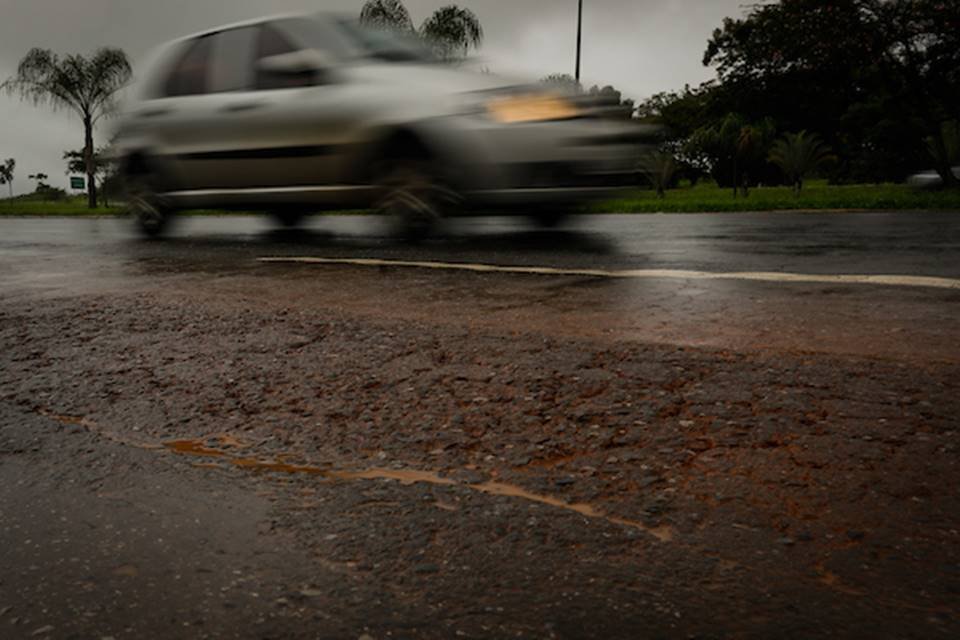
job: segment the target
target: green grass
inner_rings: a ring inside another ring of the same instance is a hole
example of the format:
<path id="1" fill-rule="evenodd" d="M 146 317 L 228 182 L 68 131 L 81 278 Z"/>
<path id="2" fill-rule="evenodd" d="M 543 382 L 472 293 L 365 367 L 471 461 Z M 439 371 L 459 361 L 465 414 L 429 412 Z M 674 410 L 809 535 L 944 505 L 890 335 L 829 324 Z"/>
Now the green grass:
<path id="1" fill-rule="evenodd" d="M 654 191 L 638 189 L 614 199 L 590 205 L 587 210 L 593 213 L 717 212 L 742 211 L 811 210 L 846 210 L 850 209 L 887 210 L 960 210 L 960 191 L 919 191 L 904 185 L 893 184 L 832 186 L 823 181 L 811 181 L 797 197 L 789 187 L 763 187 L 751 189 L 747 198 L 733 196 L 732 190 L 719 188 L 714 183 L 702 183 L 693 188 L 688 185 L 667 192 L 664 198 L 658 198 Z"/>
<path id="2" fill-rule="evenodd" d="M 11 200 L 7 199 L 0 201 L 0 217 L 5 216 L 103 216 L 118 215 L 122 210 L 118 207 L 101 207 L 93 210 L 87 209 L 85 198 L 74 198 L 58 201 L 43 201 L 30 198 L 22 197 Z"/>
<path id="3" fill-rule="evenodd" d="M 694 187 L 687 185 L 668 191 L 665 198 L 659 199 L 653 190 L 639 189 L 629 191 L 620 197 L 586 206 L 584 210 L 590 213 L 726 212 L 739 211 L 816 210 L 960 210 L 960 191 L 919 191 L 904 185 L 893 184 L 833 186 L 823 181 L 811 181 L 797 197 L 789 187 L 764 187 L 751 189 L 749 197 L 733 197 L 732 190 L 719 188 L 713 183 L 701 183 Z M 102 207 L 92 210 L 86 208 L 85 198 L 77 197 L 55 202 L 45 202 L 26 197 L 0 201 L 0 216 L 112 216 L 122 213 L 122 207 Z M 214 210 L 184 212 L 190 215 L 234 215 L 241 213 Z M 332 215 L 363 212 L 345 211 L 328 213 Z"/>

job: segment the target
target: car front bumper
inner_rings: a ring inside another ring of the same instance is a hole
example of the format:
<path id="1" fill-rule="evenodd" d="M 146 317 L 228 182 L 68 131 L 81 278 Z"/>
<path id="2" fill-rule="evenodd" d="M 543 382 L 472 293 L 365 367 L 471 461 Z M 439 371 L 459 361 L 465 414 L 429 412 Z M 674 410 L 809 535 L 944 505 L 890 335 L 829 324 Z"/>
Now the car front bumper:
<path id="1" fill-rule="evenodd" d="M 605 120 L 592 118 L 527 124 L 505 125 L 482 120 L 459 122 L 445 139 L 448 145 L 454 140 L 455 147 L 447 151 L 459 160 L 454 166 L 452 179 L 466 196 L 470 205 L 504 207 L 545 203 L 568 203 L 574 206 L 579 202 L 606 197 L 620 189 L 638 185 L 638 164 L 645 150 L 649 148 L 658 130 L 625 120 Z"/>

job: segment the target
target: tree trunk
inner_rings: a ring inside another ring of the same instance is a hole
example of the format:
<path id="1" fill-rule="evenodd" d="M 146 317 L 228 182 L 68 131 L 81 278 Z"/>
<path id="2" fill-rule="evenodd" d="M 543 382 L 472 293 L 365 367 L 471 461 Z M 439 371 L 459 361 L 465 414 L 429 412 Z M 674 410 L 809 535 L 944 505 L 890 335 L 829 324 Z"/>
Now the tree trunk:
<path id="1" fill-rule="evenodd" d="M 738 157 L 734 156 L 733 167 L 733 197 L 736 201 L 738 193 L 738 167 L 737 158 Z"/>
<path id="2" fill-rule="evenodd" d="M 955 188 L 960 186 L 960 182 L 954 174 L 950 162 L 949 155 L 944 137 L 943 126 L 939 125 L 933 133 L 935 169 L 942 179 L 945 186 L 951 188 Z"/>
<path id="3" fill-rule="evenodd" d="M 87 179 L 88 208 L 93 209 L 97 208 L 97 190 L 95 178 L 94 146 L 92 117 L 88 114 L 83 118 L 85 132 L 84 160 L 86 169 Z"/>

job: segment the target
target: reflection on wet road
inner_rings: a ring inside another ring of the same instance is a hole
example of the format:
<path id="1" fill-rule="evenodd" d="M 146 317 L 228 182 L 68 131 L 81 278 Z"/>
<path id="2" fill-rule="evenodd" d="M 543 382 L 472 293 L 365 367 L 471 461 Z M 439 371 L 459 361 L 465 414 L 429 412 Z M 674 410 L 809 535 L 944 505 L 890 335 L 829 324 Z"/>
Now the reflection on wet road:
<path id="1" fill-rule="evenodd" d="M 8 290 L 50 295 L 149 290 L 160 296 L 244 295 L 254 304 L 282 306 L 291 303 L 366 315 L 460 323 L 470 326 L 513 326 L 518 330 L 538 328 L 562 334 L 730 348 L 770 348 L 940 360 L 960 357 L 954 308 L 960 297 L 960 217 L 947 213 L 779 213 L 759 214 L 616 216 L 584 216 L 566 231 L 529 231 L 524 221 L 502 218 L 465 219 L 451 222 L 444 235 L 417 247 L 396 243 L 384 232 L 382 222 L 372 216 L 315 218 L 307 229 L 292 233 L 273 229 L 267 221 L 252 217 L 183 219 L 172 240 L 146 243 L 133 235 L 126 220 L 15 219 L 2 221 L 0 284 Z M 404 265 L 431 266 L 430 270 L 399 269 Z M 622 282 L 610 281 L 609 274 L 630 276 Z M 323 269 L 302 262 L 326 261 Z"/>

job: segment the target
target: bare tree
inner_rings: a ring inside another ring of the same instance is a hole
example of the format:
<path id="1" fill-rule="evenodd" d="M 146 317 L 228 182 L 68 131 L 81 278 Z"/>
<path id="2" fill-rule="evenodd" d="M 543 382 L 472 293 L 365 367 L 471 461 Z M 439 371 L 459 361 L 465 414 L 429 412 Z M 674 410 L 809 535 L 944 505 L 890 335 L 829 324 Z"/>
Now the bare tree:
<path id="1" fill-rule="evenodd" d="M 84 159 L 88 181 L 88 206 L 95 209 L 97 205 L 97 194 L 93 131 L 98 121 L 114 109 L 116 93 L 127 84 L 131 76 L 131 68 L 126 54 L 121 49 L 101 48 L 88 58 L 81 55 L 70 55 L 62 57 L 48 50 L 33 48 L 19 63 L 16 75 L 0 85 L 5 90 L 37 105 L 48 104 L 54 108 L 66 108 L 80 116 L 84 126 Z"/>

